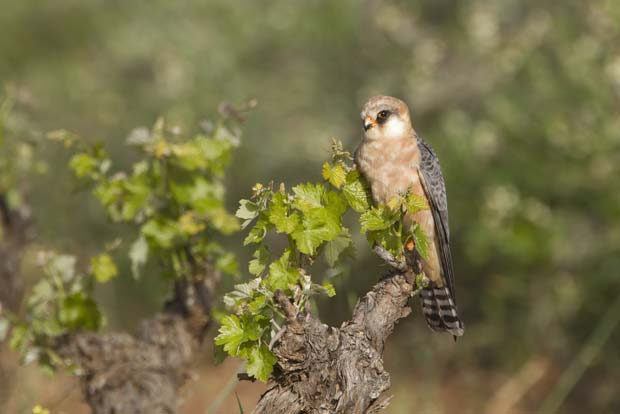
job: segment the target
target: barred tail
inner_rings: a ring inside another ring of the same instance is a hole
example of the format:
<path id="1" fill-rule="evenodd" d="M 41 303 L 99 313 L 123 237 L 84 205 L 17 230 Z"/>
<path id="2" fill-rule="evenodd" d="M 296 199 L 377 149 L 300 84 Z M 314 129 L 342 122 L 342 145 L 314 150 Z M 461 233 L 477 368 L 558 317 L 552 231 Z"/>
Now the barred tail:
<path id="1" fill-rule="evenodd" d="M 422 306 L 423 312 L 429 327 L 433 330 L 439 332 L 450 332 L 455 338 L 464 334 L 464 326 L 459 318 L 457 309 L 451 294 L 447 286 L 441 287 L 436 286 L 432 281 L 429 286 L 421 290 Z"/>

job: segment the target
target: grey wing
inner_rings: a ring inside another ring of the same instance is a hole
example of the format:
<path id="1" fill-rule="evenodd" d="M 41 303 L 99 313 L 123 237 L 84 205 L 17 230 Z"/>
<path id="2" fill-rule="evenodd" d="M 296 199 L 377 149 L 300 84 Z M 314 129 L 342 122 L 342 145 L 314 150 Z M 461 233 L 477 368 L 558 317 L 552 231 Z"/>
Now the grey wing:
<path id="1" fill-rule="evenodd" d="M 424 181 L 425 190 L 430 201 L 430 205 L 433 216 L 439 249 L 441 263 L 445 278 L 452 297 L 454 297 L 454 276 L 452 260 L 449 242 L 450 237 L 448 219 L 448 208 L 445 184 L 438 159 L 430 145 L 421 138 L 417 137 L 418 146 L 421 153 L 421 170 Z"/>

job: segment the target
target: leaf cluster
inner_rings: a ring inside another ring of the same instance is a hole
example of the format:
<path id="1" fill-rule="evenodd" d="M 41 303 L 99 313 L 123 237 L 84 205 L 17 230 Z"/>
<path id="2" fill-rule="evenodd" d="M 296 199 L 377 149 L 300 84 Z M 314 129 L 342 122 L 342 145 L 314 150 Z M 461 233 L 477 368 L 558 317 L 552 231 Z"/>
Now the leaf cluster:
<path id="1" fill-rule="evenodd" d="M 373 206 L 367 184 L 352 164 L 352 156 L 343 150 L 341 142 L 333 141 L 331 159 L 322 166 L 322 182 L 299 184 L 287 191 L 283 183 L 279 186 L 256 184 L 249 199 L 241 200 L 236 215 L 243 220 L 242 228 L 250 228 L 243 245 L 255 245 L 256 249 L 247 268 L 254 278 L 247 283 L 237 285 L 234 290 L 225 296 L 225 302 L 232 312 L 221 320 L 221 328 L 215 341 L 228 355 L 248 359 L 247 373 L 265 382 L 272 373 L 276 359 L 268 347 L 277 335 L 284 318 L 274 298 L 277 291 L 284 292 L 298 311 L 304 311 L 310 297 L 318 293 L 334 296 L 336 292 L 331 283 L 317 284 L 311 278 L 311 266 L 322 257 L 329 267 L 337 267 L 353 252 L 353 243 L 350 231 L 343 223 L 343 215 L 351 210 L 359 214 L 361 228 L 371 244 L 377 243 L 385 247 L 395 256 L 402 256 L 404 247 L 410 240 L 425 257 L 428 241 L 421 228 L 414 223 L 407 229 L 403 229 L 403 217 L 408 212 L 416 212 L 429 207 L 424 198 L 411 194 L 403 194 L 390 201 L 388 206 Z M 280 254 L 273 254 L 267 241 L 270 234 L 278 235 L 285 240 L 286 246 Z"/>
<path id="2" fill-rule="evenodd" d="M 222 248 L 215 238 L 220 234 L 229 234 L 239 229 L 239 220 L 224 209 L 223 172 L 230 160 L 231 152 L 239 143 L 238 136 L 222 121 L 207 133 L 200 133 L 186 139 L 177 128 L 167 128 L 162 120 L 158 120 L 152 129 L 137 129 L 127 138 L 127 144 L 137 150 L 139 156 L 129 172 L 114 170 L 112 161 L 102 145 L 90 145 L 74 134 L 63 130 L 48 134 L 49 139 L 60 142 L 73 152 L 68 164 L 82 188 L 90 189 L 112 221 L 123 223 L 135 230 L 137 235 L 127 250 L 134 276 L 138 278 L 148 261 L 159 267 L 159 274 L 169 278 L 183 278 L 193 281 L 208 277 L 213 270 L 232 275 L 238 274 L 237 263 L 233 255 Z M 78 273 L 76 269 L 76 257 L 67 255 L 41 254 L 42 276 L 27 299 L 24 320 L 12 315 L 5 316 L 0 312 L 0 341 L 7 335 L 11 324 L 11 346 L 20 352 L 25 362 L 36 360 L 45 368 L 51 369 L 63 363 L 53 349 L 58 337 L 75 332 L 100 329 L 105 320 L 93 296 L 96 285 L 106 283 L 119 275 L 118 269 L 110 253 L 123 244 L 121 239 L 106 247 L 105 252 L 91 258 L 88 273 Z"/>
<path id="3" fill-rule="evenodd" d="M 167 128 L 161 118 L 151 130 L 140 128 L 133 131 L 127 139 L 127 144 L 138 151 L 140 158 L 133 165 L 130 172 L 113 170 L 111 160 L 101 145 L 88 146 L 66 134 L 59 134 L 68 146 L 75 144 L 80 148 L 69 161 L 69 166 L 77 179 L 90 187 L 112 221 L 132 224 L 137 230 L 137 237 L 128 249 L 134 276 L 139 277 L 141 270 L 151 256 L 164 268 L 164 274 L 170 277 L 204 277 L 204 264 L 213 263 L 217 270 L 230 274 L 237 274 L 236 263 L 233 256 L 225 251 L 213 238 L 218 234 L 229 234 L 239 229 L 239 221 L 225 210 L 223 178 L 224 170 L 230 160 L 231 152 L 238 144 L 238 139 L 224 123 L 218 124 L 209 135 L 201 133 L 188 138 L 182 136 L 177 128 Z"/>
<path id="4" fill-rule="evenodd" d="M 96 331 L 105 323 L 104 318 L 92 295 L 95 282 L 104 283 L 118 274 L 117 269 L 107 253 L 92 258 L 89 272 L 79 273 L 76 267 L 77 260 L 75 256 L 58 254 L 50 252 L 41 252 L 38 258 L 44 276 L 35 285 L 26 302 L 27 319 L 20 320 L 10 314 L 9 320 L 14 320 L 10 343 L 11 347 L 19 352 L 24 363 L 36 361 L 45 371 L 53 371 L 56 367 L 66 365 L 54 350 L 54 342 L 64 335 L 79 331 Z"/>

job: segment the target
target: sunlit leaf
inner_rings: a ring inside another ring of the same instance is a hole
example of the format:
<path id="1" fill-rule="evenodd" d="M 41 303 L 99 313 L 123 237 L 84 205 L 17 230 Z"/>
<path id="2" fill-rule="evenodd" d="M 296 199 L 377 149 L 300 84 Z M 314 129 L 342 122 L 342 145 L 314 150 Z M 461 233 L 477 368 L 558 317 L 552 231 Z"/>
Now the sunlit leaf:
<path id="1" fill-rule="evenodd" d="M 290 264 L 290 251 L 286 250 L 280 258 L 272 263 L 269 267 L 269 274 L 266 280 L 267 285 L 273 290 L 279 289 L 284 290 L 288 289 L 290 285 L 296 284 L 300 276 L 299 271 Z"/>
<path id="2" fill-rule="evenodd" d="M 344 195 L 351 208 L 357 212 L 364 212 L 370 208 L 370 202 L 367 189 L 361 179 L 359 172 L 354 170 L 347 174 L 346 183 L 342 189 Z"/>
<path id="3" fill-rule="evenodd" d="M 276 356 L 270 351 L 268 347 L 263 344 L 254 347 L 249 354 L 246 368 L 248 374 L 263 382 L 267 381 L 273 371 L 273 367 L 277 361 Z"/>
<path id="4" fill-rule="evenodd" d="M 90 261 L 92 273 L 96 280 L 100 283 L 105 283 L 114 278 L 118 275 L 118 270 L 115 264 L 110 255 L 104 253 L 94 257 Z"/>

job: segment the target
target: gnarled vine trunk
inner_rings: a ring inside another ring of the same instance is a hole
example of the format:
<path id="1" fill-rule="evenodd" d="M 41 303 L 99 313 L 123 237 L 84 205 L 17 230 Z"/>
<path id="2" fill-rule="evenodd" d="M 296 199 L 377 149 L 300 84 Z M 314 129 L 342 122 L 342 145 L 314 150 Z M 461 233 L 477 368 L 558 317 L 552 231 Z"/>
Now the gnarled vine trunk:
<path id="1" fill-rule="evenodd" d="M 357 414 L 378 412 L 389 403 L 389 398 L 381 399 L 381 395 L 390 387 L 390 377 L 383 367 L 383 355 L 384 345 L 396 322 L 411 312 L 407 304 L 414 288 L 413 283 L 402 273 L 397 273 L 382 280 L 357 303 L 352 318 L 339 328 L 328 327 L 310 314 L 297 313 L 286 297 L 281 295 L 277 298 L 287 317 L 286 330 L 273 349 L 278 359 L 278 371 L 270 387 L 263 395 L 254 410 L 253 414 L 331 414 L 336 413 Z"/>
<path id="2" fill-rule="evenodd" d="M 193 282 L 177 282 L 174 299 L 167 304 L 166 310 L 142 322 L 134 335 L 123 333 L 100 334 L 96 333 L 84 333 L 65 337 L 57 345 L 58 352 L 78 367 L 85 400 L 90 405 L 93 414 L 172 414 L 177 412 L 177 392 L 188 377 L 188 373 L 210 322 L 211 294 L 214 278 Z"/>

